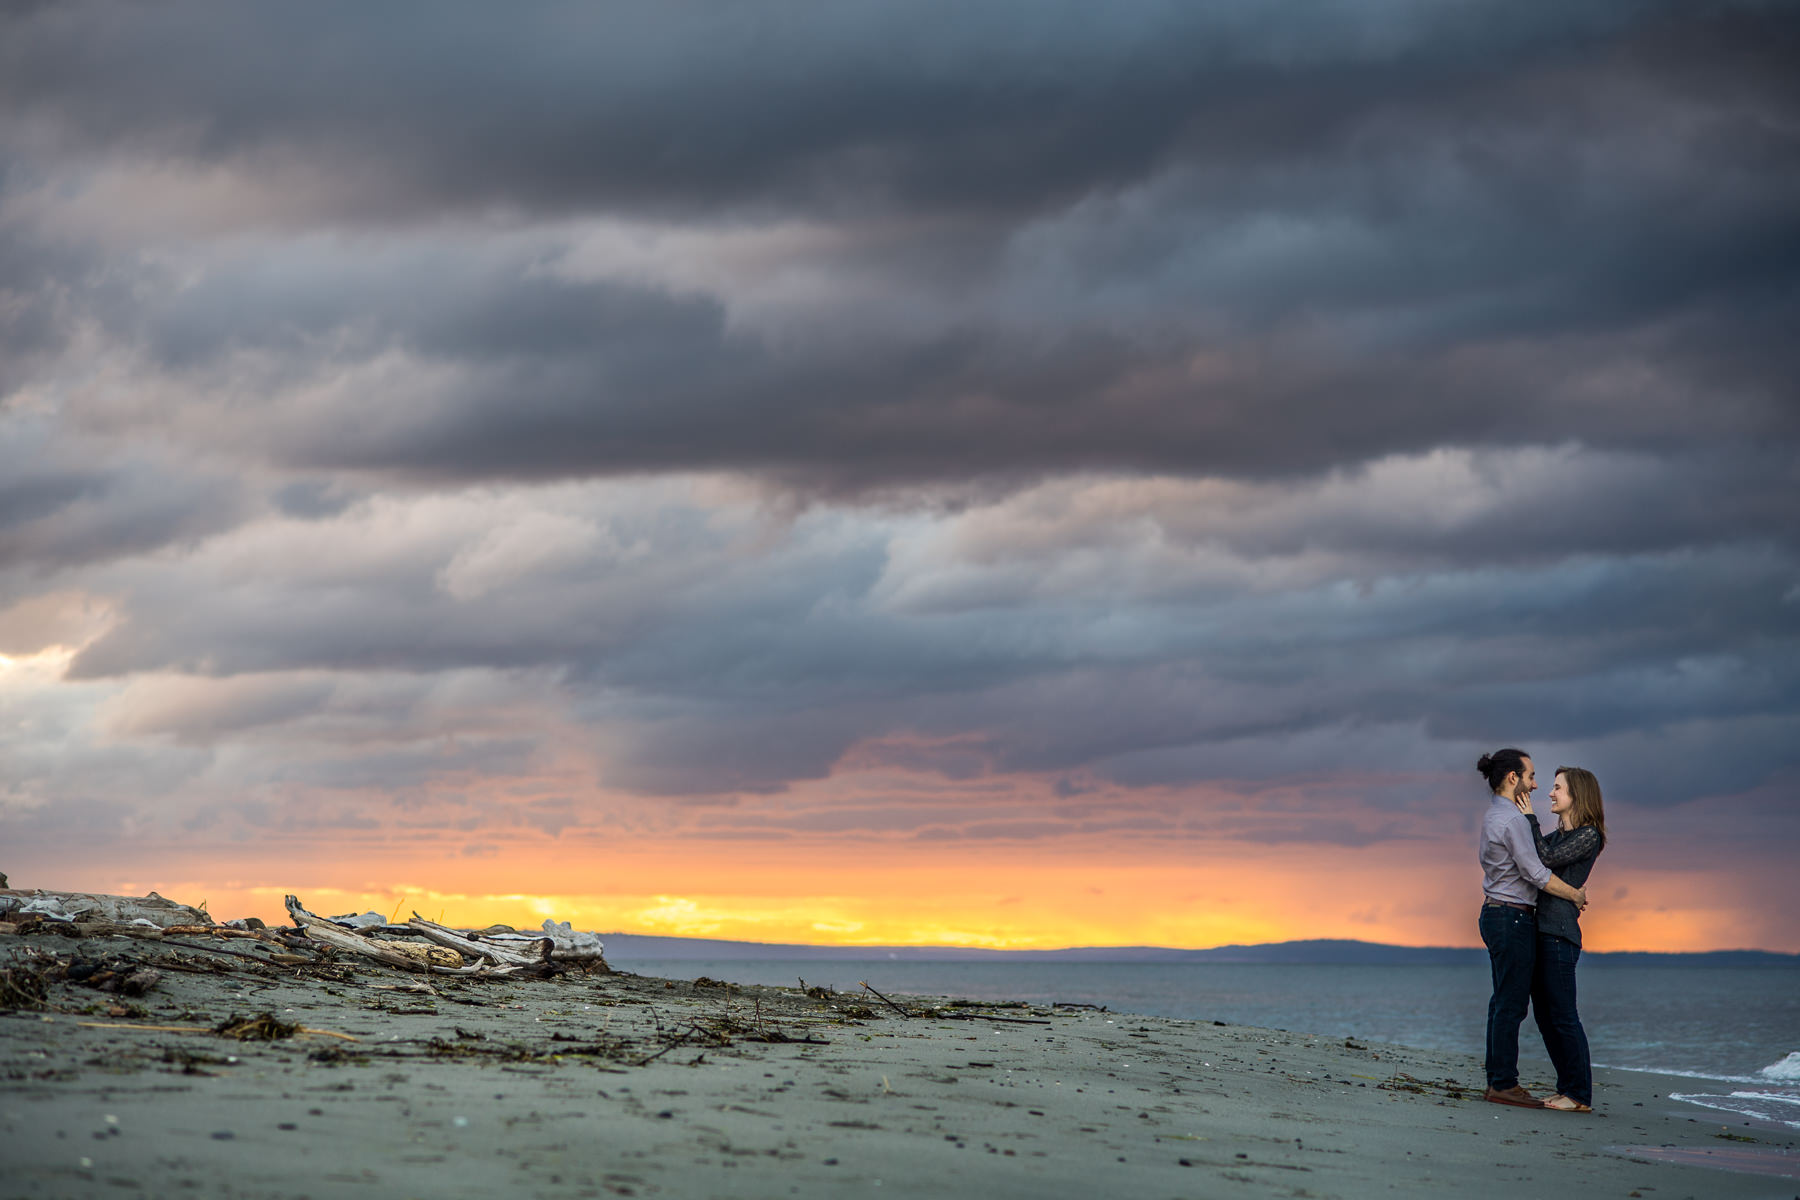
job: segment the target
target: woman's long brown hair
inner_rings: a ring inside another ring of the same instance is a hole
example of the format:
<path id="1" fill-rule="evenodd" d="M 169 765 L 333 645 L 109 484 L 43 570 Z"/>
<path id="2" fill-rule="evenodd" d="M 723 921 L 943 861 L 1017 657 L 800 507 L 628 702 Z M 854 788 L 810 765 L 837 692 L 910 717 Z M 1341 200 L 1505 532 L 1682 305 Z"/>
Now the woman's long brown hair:
<path id="1" fill-rule="evenodd" d="M 1588 825 L 1595 826 L 1605 843 L 1606 833 L 1601 788 L 1594 774 L 1584 768 L 1559 766 L 1553 774 L 1564 778 L 1572 799 L 1570 814 L 1573 828 L 1577 828 Z"/>

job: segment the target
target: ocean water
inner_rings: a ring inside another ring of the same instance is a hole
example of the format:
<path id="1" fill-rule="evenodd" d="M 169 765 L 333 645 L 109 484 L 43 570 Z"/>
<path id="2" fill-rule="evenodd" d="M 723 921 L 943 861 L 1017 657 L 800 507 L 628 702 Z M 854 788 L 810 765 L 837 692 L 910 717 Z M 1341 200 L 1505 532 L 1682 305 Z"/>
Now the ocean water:
<path id="1" fill-rule="evenodd" d="M 999 962 L 866 960 L 615 960 L 616 968 L 675 979 L 704 976 L 743 983 L 824 986 L 856 992 L 860 980 L 885 993 L 944 995 L 973 999 L 1104 1005 L 1112 1010 L 1258 1026 L 1337 1037 L 1356 1037 L 1481 1057 L 1489 982 L 1486 967 Z M 1580 1007 L 1595 1065 L 1679 1076 L 1686 1084 L 1670 1096 L 1702 1108 L 1800 1128 L 1800 968 L 1613 965 L 1589 960 L 1579 968 Z M 1521 1064 L 1527 1074 L 1549 1075 L 1549 1066 L 1530 1017 L 1521 1029 Z"/>

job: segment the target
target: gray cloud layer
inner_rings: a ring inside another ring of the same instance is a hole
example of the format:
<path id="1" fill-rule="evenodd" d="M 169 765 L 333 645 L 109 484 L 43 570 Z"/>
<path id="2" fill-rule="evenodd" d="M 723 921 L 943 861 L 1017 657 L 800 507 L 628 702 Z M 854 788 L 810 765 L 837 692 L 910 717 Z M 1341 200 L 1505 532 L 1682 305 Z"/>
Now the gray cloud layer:
<path id="1" fill-rule="evenodd" d="M 9 23 L 0 88 L 15 199 L 58 189 L 149 192 L 237 228 L 230 240 L 178 227 L 96 267 L 28 217 L 14 224 L 23 281 L 13 337 L 35 346 L 78 313 L 211 408 L 224 375 L 253 370 L 258 390 L 309 389 L 397 354 L 442 372 L 438 387 L 371 422 L 362 391 L 288 415 L 260 453 L 296 465 L 494 479 L 710 466 L 774 472 L 832 487 L 1086 467 L 1241 473 L 1309 471 L 1399 450 L 1570 438 L 1636 448 L 1793 438 L 1800 195 L 1791 58 L 1800 25 L 1785 6 L 1589 5 L 1577 13 L 1421 4 L 1327 5 L 1299 24 L 1264 6 L 959 7 L 940 22 L 908 5 L 774 6 L 707 20 L 663 6 L 322 14 L 76 4 L 27 11 Z M 583 221 L 647 223 L 722 237 L 797 221 L 820 237 L 721 267 L 706 287 L 681 272 L 721 246 L 702 242 L 649 265 L 580 260 Z M 785 294 L 796 272 L 824 282 Z"/>
<path id="2" fill-rule="evenodd" d="M 1131 788 L 1362 769 L 1373 754 L 1427 772 L 1491 740 L 1534 740 L 1602 756 L 1640 798 L 1669 802 L 1753 787 L 1795 765 L 1800 736 L 1800 288 L 1800 19 L 1790 5 L 1397 3 L 1314 5 L 1304 22 L 1271 5 L 789 4 L 705 14 L 674 5 L 251 9 L 219 4 L 13 6 L 0 28 L 0 612 L 36 630 L 62 592 L 113 614 L 71 645 L 62 740 L 32 738 L 19 796 L 101 791 L 103 778 L 350 789 L 567 769 L 544 724 L 580 731 L 605 785 L 681 797 L 777 791 L 858 753 L 955 778 L 1018 770 Z"/>

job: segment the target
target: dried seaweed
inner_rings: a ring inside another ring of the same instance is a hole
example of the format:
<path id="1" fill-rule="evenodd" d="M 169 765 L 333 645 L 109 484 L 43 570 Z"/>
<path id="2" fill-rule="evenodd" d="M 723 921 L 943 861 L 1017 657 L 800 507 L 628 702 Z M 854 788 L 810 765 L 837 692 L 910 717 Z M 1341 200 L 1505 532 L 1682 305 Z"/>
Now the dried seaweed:
<path id="1" fill-rule="evenodd" d="M 212 1032 L 242 1041 L 271 1041 L 290 1038 L 302 1030 L 302 1025 L 282 1021 L 266 1012 L 253 1017 L 239 1017 L 235 1013 L 224 1021 L 213 1027 Z"/>
<path id="2" fill-rule="evenodd" d="M 1388 1079 L 1376 1085 L 1378 1089 L 1422 1095 L 1441 1095 L 1448 1099 L 1463 1100 L 1471 1097 L 1476 1092 L 1453 1079 L 1435 1080 L 1422 1080 L 1405 1073 L 1397 1073 Z"/>
<path id="3" fill-rule="evenodd" d="M 47 1007 L 48 987 L 42 972 L 29 966 L 17 965 L 0 970 L 0 1011 L 17 1010 L 40 1010 Z"/>

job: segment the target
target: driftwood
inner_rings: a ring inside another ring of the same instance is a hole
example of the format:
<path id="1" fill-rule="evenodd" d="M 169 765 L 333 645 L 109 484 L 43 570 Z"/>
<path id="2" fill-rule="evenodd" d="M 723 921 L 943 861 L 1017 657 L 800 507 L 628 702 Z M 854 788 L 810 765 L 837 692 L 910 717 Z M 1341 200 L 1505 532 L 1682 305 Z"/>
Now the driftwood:
<path id="1" fill-rule="evenodd" d="M 0 889 L 0 912 L 10 922 L 20 922 L 32 912 L 56 919 L 127 926 L 138 921 L 146 921 L 157 927 L 182 926 L 211 927 L 214 923 L 206 911 L 170 901 L 154 892 L 145 897 L 128 897 L 35 889 Z"/>
<path id="2" fill-rule="evenodd" d="M 500 966 L 525 966 L 548 961 L 553 945 L 552 939 L 541 939 L 536 943 L 526 943 L 517 950 L 494 943 L 480 941 L 423 918 L 415 911 L 407 926 L 425 938 L 456 951 L 469 958 L 483 958 Z M 527 946 L 537 950 L 536 955 L 529 952 Z"/>
<path id="3" fill-rule="evenodd" d="M 514 965 L 494 966 L 484 963 L 474 966 L 450 966 L 431 961 L 426 955 L 454 953 L 438 946 L 429 947 L 394 940 L 368 938 L 341 928 L 330 921 L 308 912 L 294 895 L 285 896 L 286 906 L 294 921 L 306 931 L 307 936 L 339 949 L 362 955 L 401 969 L 467 977 L 498 978 L 552 974 L 562 969 L 550 963 L 529 963 Z"/>
<path id="4" fill-rule="evenodd" d="M 453 966 L 433 962 L 415 953 L 424 947 L 396 948 L 402 944 L 367 938 L 341 928 L 330 921 L 304 910 L 296 896 L 288 895 L 285 899 L 286 907 L 296 923 L 306 931 L 307 935 L 335 948 L 352 952 L 401 969 L 461 975 L 486 974 L 485 968 Z"/>
<path id="5" fill-rule="evenodd" d="M 546 919 L 542 925 L 542 933 L 523 933 L 509 926 L 491 926 L 470 935 L 529 953 L 537 953 L 531 944 L 548 937 L 553 944 L 547 957 L 551 961 L 581 965 L 586 969 L 597 967 L 611 974 L 611 969 L 604 959 L 603 944 L 596 933 L 573 930 L 571 923 Z"/>
<path id="6" fill-rule="evenodd" d="M 469 934 L 414 915 L 408 925 L 374 925 L 359 931 L 309 912 L 290 894 L 285 901 L 297 930 L 265 928 L 256 918 L 219 925 L 201 908 L 177 904 L 153 892 L 141 898 L 40 890 L 9 890 L 0 885 L 0 935 L 46 933 L 77 937 L 126 937 L 233 955 L 222 946 L 173 941 L 178 937 L 197 937 L 210 942 L 236 938 L 325 956 L 337 949 L 404 970 L 487 978 L 540 977 L 560 974 L 571 966 L 609 971 L 597 934 L 574 931 L 568 923 L 544 922 L 544 933 L 522 933 L 504 925 Z M 238 953 L 239 957 L 282 965 L 305 965 L 291 953 L 265 956 Z"/>
<path id="7" fill-rule="evenodd" d="M 458 968 L 464 966 L 464 958 L 459 952 L 442 946 L 387 939 L 373 939 L 388 949 L 414 959 L 435 966 Z"/>

